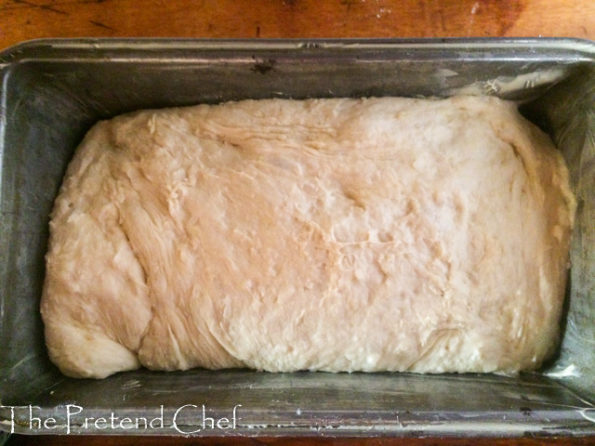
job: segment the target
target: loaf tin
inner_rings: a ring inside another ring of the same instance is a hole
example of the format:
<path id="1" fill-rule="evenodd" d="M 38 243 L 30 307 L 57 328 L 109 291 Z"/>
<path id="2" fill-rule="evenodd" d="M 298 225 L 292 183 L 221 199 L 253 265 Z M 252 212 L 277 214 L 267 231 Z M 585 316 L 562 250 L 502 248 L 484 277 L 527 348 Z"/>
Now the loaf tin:
<path id="1" fill-rule="evenodd" d="M 592 41 L 565 39 L 345 40 L 75 40 L 32 40 L 0 52 L 0 428 L 6 432 L 54 434 L 309 436 L 572 436 L 595 435 L 595 295 L 594 291 L 595 177 L 595 45 Z M 442 97 L 457 94 L 493 95 L 517 101 L 526 116 L 550 134 L 568 162 L 578 205 L 571 255 L 571 272 L 562 327 L 562 343 L 556 356 L 539 371 L 512 376 L 464 374 L 421 375 L 404 373 L 344 374 L 314 373 L 272 374 L 246 370 L 207 371 L 198 369 L 172 373 L 140 371 L 121 373 L 103 380 L 80 380 L 64 377 L 47 359 L 39 310 L 50 211 L 68 163 L 84 134 L 96 121 L 136 109 L 187 105 L 253 98 L 367 97 L 376 96 Z"/>

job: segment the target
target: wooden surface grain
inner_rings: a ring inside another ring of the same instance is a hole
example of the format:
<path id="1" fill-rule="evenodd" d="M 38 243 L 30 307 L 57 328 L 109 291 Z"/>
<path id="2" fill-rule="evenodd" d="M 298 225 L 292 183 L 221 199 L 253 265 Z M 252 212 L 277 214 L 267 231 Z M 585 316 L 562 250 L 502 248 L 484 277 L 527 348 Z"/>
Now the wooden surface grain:
<path id="1" fill-rule="evenodd" d="M 405 37 L 520 36 L 562 36 L 594 39 L 595 35 L 595 1 L 591 0 L 458 0 L 443 1 L 437 0 L 334 0 L 325 2 L 317 0 L 255 1 L 209 0 L 0 0 L 0 49 L 21 41 L 41 37 L 120 37 L 124 36 L 183 37 L 286 38 L 307 37 Z"/>
<path id="2" fill-rule="evenodd" d="M 263 1 L 201 0 L 0 0 L 0 49 L 25 40 L 44 37 L 203 37 L 224 38 L 373 37 L 450 37 L 481 36 L 486 37 L 557 36 L 595 39 L 595 0 L 526 0 L 518 1 L 480 0 L 441 1 L 437 0 L 334 0 L 326 2 L 314 0 L 269 0 Z M 200 445 L 287 445 L 301 446 L 317 444 L 336 445 L 471 445 L 582 445 L 595 444 L 595 438 L 521 439 L 478 439 L 468 440 L 451 438 L 342 440 L 317 438 L 301 439 L 205 439 L 110 437 L 27 437 L 13 436 L 7 444 L 44 445 L 133 445 L 191 444 Z"/>

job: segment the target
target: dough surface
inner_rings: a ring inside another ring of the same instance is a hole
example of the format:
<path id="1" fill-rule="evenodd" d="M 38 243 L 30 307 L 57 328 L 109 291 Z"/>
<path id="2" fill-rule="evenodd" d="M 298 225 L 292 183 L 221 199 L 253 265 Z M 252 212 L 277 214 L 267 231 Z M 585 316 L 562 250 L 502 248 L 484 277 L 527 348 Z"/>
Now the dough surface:
<path id="1" fill-rule="evenodd" d="M 50 359 L 68 376 L 100 378 L 142 366 L 157 370 L 244 367 L 270 371 L 321 370 L 331 371 L 508 372 L 536 368 L 555 350 L 566 281 L 569 237 L 575 207 L 562 157 L 543 133 L 519 115 L 514 104 L 494 98 L 454 97 L 443 101 L 396 98 L 292 100 L 264 100 L 135 112 L 96 124 L 86 136 L 70 164 L 52 214 L 46 277 L 41 307 Z"/>

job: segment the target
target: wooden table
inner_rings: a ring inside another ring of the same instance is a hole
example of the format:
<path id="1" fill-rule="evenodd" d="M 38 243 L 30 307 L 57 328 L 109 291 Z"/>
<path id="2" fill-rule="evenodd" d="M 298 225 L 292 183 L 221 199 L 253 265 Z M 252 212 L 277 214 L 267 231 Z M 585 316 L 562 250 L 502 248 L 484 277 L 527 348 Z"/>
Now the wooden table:
<path id="1" fill-rule="evenodd" d="M 594 39 L 595 35 L 595 0 L 525 0 L 521 1 L 473 0 L 446 1 L 432 0 L 335 0 L 327 2 L 312 0 L 260 1 L 204 0 L 0 0 L 0 49 L 24 40 L 43 37 L 198 37 L 264 38 L 327 37 L 372 37 L 563 36 Z M 263 439 L 144 439 L 120 437 L 85 438 L 63 437 L 13 437 L 8 444 L 87 445 L 159 445 L 163 444 L 244 445 L 304 445 L 322 444 L 377 445 L 434 444 L 451 445 L 474 444 L 480 445 L 595 444 L 595 439 L 518 439 L 514 440 L 406 439 L 383 440 Z"/>
<path id="2" fill-rule="evenodd" d="M 123 36 L 268 38 L 275 37 L 380 37 L 543 36 L 564 36 L 593 39 L 595 35 L 595 2 L 591 0 L 479 0 L 335 0 L 324 2 L 317 0 L 258 0 L 254 1 L 210 0 L 0 0 L 0 49 L 24 40 L 42 37 L 119 37 Z"/>

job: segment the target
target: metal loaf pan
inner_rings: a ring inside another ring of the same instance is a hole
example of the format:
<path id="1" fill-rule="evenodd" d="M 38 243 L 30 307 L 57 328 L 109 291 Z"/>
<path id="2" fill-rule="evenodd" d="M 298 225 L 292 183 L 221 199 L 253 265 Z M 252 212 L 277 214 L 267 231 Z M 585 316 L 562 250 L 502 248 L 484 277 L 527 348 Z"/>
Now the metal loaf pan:
<path id="1" fill-rule="evenodd" d="M 456 436 L 595 435 L 595 297 L 594 293 L 595 169 L 595 43 L 568 39 L 350 40 L 34 40 L 0 52 L 0 173 L 0 428 L 25 433 L 249 435 Z M 571 256 L 572 265 L 561 347 L 557 356 L 539 372 L 510 377 L 491 375 L 338 374 L 316 373 L 271 374 L 242 370 L 217 371 L 193 370 L 181 373 L 158 373 L 145 370 L 118 374 L 102 381 L 64 378 L 47 358 L 38 308 L 44 273 L 44 257 L 48 235 L 48 215 L 73 151 L 93 122 L 131 110 L 243 99 L 278 97 L 447 96 L 455 94 L 488 94 L 520 101 L 522 112 L 550 134 L 568 162 L 579 204 Z M 210 418 L 224 422 L 212 429 Z M 115 427 L 109 424 L 111 414 L 117 419 Z M 106 417 L 106 423 L 92 421 Z"/>

